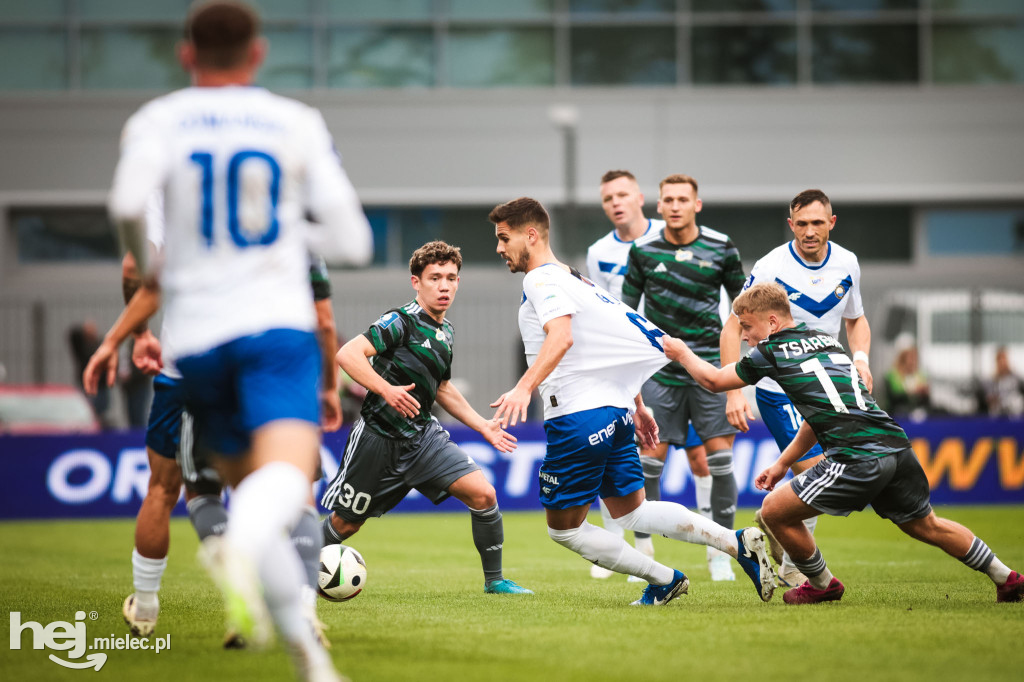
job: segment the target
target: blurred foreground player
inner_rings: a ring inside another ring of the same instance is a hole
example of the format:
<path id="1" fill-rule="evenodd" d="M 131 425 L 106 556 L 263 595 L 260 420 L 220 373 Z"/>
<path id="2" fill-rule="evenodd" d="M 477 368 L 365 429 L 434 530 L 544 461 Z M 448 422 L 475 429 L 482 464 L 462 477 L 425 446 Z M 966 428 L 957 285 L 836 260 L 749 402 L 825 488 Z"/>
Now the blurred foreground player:
<path id="1" fill-rule="evenodd" d="M 202 446 L 217 454 L 220 474 L 234 492 L 225 535 L 207 538 L 200 556 L 225 596 L 229 622 L 257 647 L 270 642 L 272 618 L 303 678 L 339 680 L 329 657 L 310 628 L 302 604 L 303 568 L 286 530 L 302 515 L 319 452 L 319 352 L 308 280 L 308 250 L 335 261 L 366 263 L 372 252 L 371 234 L 354 190 L 342 168 L 321 115 L 312 108 L 251 85 L 267 50 L 254 11 L 239 2 L 210 2 L 191 8 L 179 57 L 195 85 L 147 103 L 126 124 L 109 204 L 110 212 L 144 277 L 157 275 L 169 326 L 176 331 L 173 357 L 182 375 L 187 409 L 194 415 Z M 163 188 L 167 231 L 161 267 L 150 265 L 144 237 L 144 212 L 148 196 Z M 318 223 L 305 222 L 307 211 Z"/>

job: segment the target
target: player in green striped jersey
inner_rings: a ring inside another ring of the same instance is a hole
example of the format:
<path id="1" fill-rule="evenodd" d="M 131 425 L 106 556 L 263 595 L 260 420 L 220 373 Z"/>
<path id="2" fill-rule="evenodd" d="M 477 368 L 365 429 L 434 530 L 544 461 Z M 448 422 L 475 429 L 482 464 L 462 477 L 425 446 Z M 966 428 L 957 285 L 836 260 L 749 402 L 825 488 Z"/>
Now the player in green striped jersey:
<path id="1" fill-rule="evenodd" d="M 697 224 L 697 215 L 702 207 L 695 178 L 675 173 L 660 181 L 658 210 L 665 222 L 664 228 L 639 237 L 630 249 L 627 272 L 622 287 L 622 301 L 636 310 L 644 295 L 644 316 L 671 336 L 684 339 L 703 359 L 719 364 L 719 342 L 722 322 L 719 310 L 723 287 L 731 299 L 740 293 L 745 279 L 739 253 L 729 236 Z M 726 418 L 726 397 L 713 394 L 698 385 L 678 364 L 669 363 L 642 386 L 643 401 L 652 409 L 659 428 L 661 445 L 641 452 L 647 499 L 660 499 L 659 481 L 669 445 L 685 448 L 690 423 L 706 447 L 706 466 L 711 478 L 710 503 L 712 520 L 727 528 L 733 529 L 738 490 L 733 471 L 733 443 L 736 431 Z M 709 548 L 707 557 L 712 580 L 735 580 L 728 557 Z"/>
<path id="2" fill-rule="evenodd" d="M 417 298 L 403 306 L 387 311 L 363 334 L 347 342 L 337 354 L 337 361 L 350 377 L 368 390 L 358 421 L 352 426 L 340 468 L 323 495 L 321 504 L 332 512 L 323 523 L 325 544 L 340 543 L 358 531 L 367 518 L 383 516 L 415 488 L 436 505 L 452 495 L 465 504 L 471 512 L 473 539 L 483 564 L 485 592 L 497 594 L 533 594 L 505 577 L 502 572 L 503 523 L 494 489 L 474 460 L 449 439 L 449 434 L 430 413 L 435 401 L 452 416 L 477 431 L 498 451 L 511 452 L 517 441 L 494 420 L 487 420 L 474 410 L 450 380 L 455 328 L 445 317 L 458 288 L 462 259 L 459 249 L 437 240 L 418 248 L 410 260 L 411 281 Z"/>
<path id="3" fill-rule="evenodd" d="M 786 290 L 774 283 L 760 283 L 749 288 L 732 304 L 745 340 L 752 349 L 748 356 L 721 369 L 704 361 L 678 339 L 662 340 L 667 356 L 680 362 L 702 385 L 716 392 L 736 389 L 766 377 L 774 378 L 805 419 L 798 432 L 773 465 L 759 474 L 754 484 L 760 489 L 771 491 L 762 505 L 762 516 L 808 581 L 783 596 L 787 604 L 814 603 L 841 599 L 845 587 L 832 575 L 802 520 L 821 513 L 844 516 L 870 505 L 879 516 L 888 519 L 913 538 L 938 547 L 971 568 L 988 575 L 996 586 L 998 602 L 1024 601 L 1024 577 L 1001 562 L 983 541 L 959 523 L 936 516 L 931 506 L 928 481 L 902 428 L 878 407 L 860 379 L 854 364 L 835 337 L 793 322 Z M 776 488 L 792 464 L 809 450 L 817 439 L 826 458 L 782 487 Z"/>

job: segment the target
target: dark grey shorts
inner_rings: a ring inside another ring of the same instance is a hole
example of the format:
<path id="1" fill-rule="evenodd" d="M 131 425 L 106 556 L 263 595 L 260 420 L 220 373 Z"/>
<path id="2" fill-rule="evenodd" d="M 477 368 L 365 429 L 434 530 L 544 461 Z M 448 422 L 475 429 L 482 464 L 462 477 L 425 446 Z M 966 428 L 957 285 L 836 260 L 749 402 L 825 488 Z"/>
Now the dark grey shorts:
<path id="1" fill-rule="evenodd" d="M 324 493 L 320 504 L 347 520 L 359 523 L 372 516 L 379 517 L 396 506 L 413 488 L 437 505 L 449 497 L 448 488 L 458 479 L 481 468 L 451 440 L 448 433 L 437 421 L 433 422 L 414 438 L 394 439 L 381 436 L 365 428 L 365 422 L 360 419 L 353 425 L 338 472 Z"/>
<path id="2" fill-rule="evenodd" d="M 807 471 L 794 478 L 791 483 L 792 489 L 803 502 L 823 513 L 839 516 L 847 516 L 854 511 L 862 511 L 869 503 L 879 516 L 900 524 L 927 516 L 931 511 L 929 486 L 927 478 L 912 449 L 908 448 L 900 453 L 883 457 L 845 458 L 839 460 L 828 457 Z"/>
<path id="3" fill-rule="evenodd" d="M 213 463 L 209 452 L 199 445 L 195 436 L 196 427 L 194 417 L 186 410 L 181 411 L 181 429 L 179 447 L 176 452 L 176 459 L 182 474 L 183 481 L 189 492 L 202 495 L 219 495 L 223 487 L 220 476 Z"/>
<path id="4" fill-rule="evenodd" d="M 665 386 L 649 379 L 643 386 L 641 392 L 645 404 L 652 409 L 659 428 L 659 440 L 681 448 L 686 444 L 689 426 L 691 422 L 701 441 L 706 443 L 711 438 L 733 435 L 738 431 L 729 424 L 726 415 L 726 394 L 716 394 L 698 385 L 686 386 Z"/>

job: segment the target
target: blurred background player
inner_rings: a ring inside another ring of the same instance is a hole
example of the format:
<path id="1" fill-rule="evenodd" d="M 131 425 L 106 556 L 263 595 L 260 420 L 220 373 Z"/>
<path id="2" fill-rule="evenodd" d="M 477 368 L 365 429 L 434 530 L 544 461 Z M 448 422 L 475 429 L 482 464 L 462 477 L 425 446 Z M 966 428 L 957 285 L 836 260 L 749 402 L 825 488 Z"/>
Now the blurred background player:
<path id="1" fill-rule="evenodd" d="M 634 605 L 659 606 L 687 591 L 689 581 L 681 571 L 667 567 L 627 544 L 622 537 L 585 521 L 594 497 L 603 497 L 613 518 L 622 528 L 715 547 L 737 559 L 764 601 L 770 600 L 775 584 L 762 532 L 755 528 L 732 531 L 678 504 L 645 499 L 643 474 L 634 437 L 648 448 L 658 444 L 658 427 L 639 393 L 640 385 L 666 362 L 659 340 L 664 333 L 630 308 L 555 258 L 550 246 L 550 220 L 542 204 L 525 196 L 496 207 L 489 214 L 498 242 L 496 250 L 513 273 L 525 272 L 519 323 L 529 367 L 515 386 L 491 403 L 502 426 L 525 419 L 533 390 L 539 389 L 544 409 L 547 448 L 540 472 L 540 496 L 552 540 L 604 568 L 642 578 L 650 583 Z"/>
<path id="2" fill-rule="evenodd" d="M 664 228 L 636 240 L 629 251 L 629 263 L 623 284 L 623 302 L 635 309 L 643 296 L 645 317 L 667 333 L 684 339 L 706 359 L 717 364 L 719 357 L 719 337 L 722 326 L 720 310 L 723 294 L 733 299 L 742 289 L 744 277 L 738 250 L 728 236 L 697 224 L 696 216 L 702 207 L 695 178 L 675 173 L 660 181 L 658 211 L 666 223 Z M 686 447 L 690 422 L 706 449 L 706 472 L 697 461 L 692 466 L 698 493 L 698 507 L 702 507 L 701 493 L 707 492 L 707 479 L 699 479 L 709 474 L 711 519 L 728 529 L 733 527 L 739 490 L 733 472 L 733 442 L 736 430 L 726 418 L 726 400 L 700 387 L 678 364 L 670 364 L 658 371 L 643 387 L 644 402 L 653 410 L 663 442 L 655 448 L 640 451 L 647 481 L 654 483 L 649 494 L 661 496 L 657 486 L 669 446 Z M 707 558 L 712 580 L 735 580 L 729 558 L 709 548 Z"/>
<path id="3" fill-rule="evenodd" d="M 270 641 L 269 619 L 273 619 L 299 672 L 306 679 L 339 680 L 330 659 L 309 626 L 302 601 L 303 568 L 286 531 L 302 516 L 319 453 L 319 355 L 308 278 L 308 249 L 339 261 L 366 263 L 372 254 L 372 235 L 319 111 L 251 85 L 267 50 L 254 11 L 238 2 L 209 2 L 191 8 L 179 57 L 194 85 L 145 104 L 126 124 L 109 204 L 111 215 L 145 279 L 159 281 L 168 327 L 174 330 L 173 356 L 183 380 L 186 405 L 195 418 L 201 445 L 217 455 L 220 474 L 234 490 L 225 534 L 204 540 L 202 558 L 225 597 L 229 622 L 257 647 Z M 162 187 L 165 201 L 166 241 L 161 264 L 151 266 L 143 232 L 146 200 Z M 304 221 L 307 211 L 318 223 Z"/>
<path id="4" fill-rule="evenodd" d="M 608 234 L 598 240 L 588 248 L 586 262 L 590 279 L 618 299 L 622 300 L 622 285 L 628 266 L 629 250 L 635 240 L 664 227 L 665 221 L 645 218 L 643 211 L 644 198 L 634 174 L 627 170 L 609 170 L 601 178 L 600 191 L 601 205 L 613 228 Z M 696 488 L 697 511 L 711 519 L 711 478 L 707 468 L 706 451 L 691 424 L 688 429 L 685 447 Z M 644 467 L 646 499 L 660 500 L 660 477 L 664 464 L 663 460 L 642 455 L 641 460 Z M 598 498 L 603 525 L 610 532 L 620 535 L 625 533 L 611 517 L 604 502 Z M 649 534 L 635 532 L 635 547 L 649 556 L 654 556 L 654 546 Z M 590 570 L 593 578 L 603 579 L 610 577 L 614 572 L 592 563 Z M 642 300 L 636 309 L 643 315 Z M 640 580 L 634 576 L 627 576 L 630 581 Z"/>
<path id="5" fill-rule="evenodd" d="M 437 240 L 415 250 L 409 264 L 415 299 L 404 306 L 387 311 L 365 333 L 347 342 L 337 354 L 338 365 L 368 391 L 357 423 L 352 428 L 337 475 L 325 491 L 321 504 L 332 511 L 323 523 L 324 544 L 340 543 L 355 534 L 369 517 L 379 517 L 396 506 L 414 488 L 436 505 L 453 495 L 470 509 L 473 539 L 483 565 L 485 594 L 533 594 L 502 575 L 503 523 L 495 491 L 473 459 L 450 440 L 449 434 L 430 413 L 435 401 L 451 415 L 480 434 L 499 452 L 513 451 L 516 439 L 472 408 L 451 379 L 455 327 L 445 318 L 458 289 L 462 257 L 459 249 Z"/>
<path id="6" fill-rule="evenodd" d="M 778 282 L 787 290 L 794 319 L 838 338 L 844 322 L 849 343 L 858 371 L 869 391 L 874 387 L 868 362 L 871 340 L 871 331 L 862 305 L 860 265 L 855 254 L 830 240 L 830 234 L 837 221 L 828 198 L 821 190 L 809 189 L 798 194 L 790 203 L 790 216 L 787 221 L 795 239 L 774 249 L 756 262 L 744 287 L 763 282 Z M 793 440 L 803 419 L 779 385 L 769 377 L 757 382 L 756 398 L 760 414 L 781 451 Z M 722 365 L 740 360 L 740 333 L 738 319 L 733 315 L 727 320 L 721 336 Z M 790 587 L 801 584 L 804 578 L 768 533 L 774 558 L 780 565 L 778 574 L 781 584 Z M 730 422 L 742 431 L 748 430 L 746 418 L 750 411 L 747 401 L 738 389 L 728 393 L 728 414 Z M 815 445 L 791 468 L 795 476 L 815 465 L 823 456 L 821 448 Z M 812 535 L 818 519 L 811 517 L 805 522 Z M 758 524 L 765 528 L 758 513 Z"/>
<path id="7" fill-rule="evenodd" d="M 941 549 L 972 569 L 986 574 L 996 586 L 996 602 L 1018 602 L 1024 599 L 1024 577 L 1004 565 L 980 538 L 958 523 L 936 516 L 931 506 L 928 480 L 903 429 L 879 408 L 861 380 L 857 367 L 834 336 L 796 322 L 791 315 L 790 291 L 773 282 L 751 285 L 733 304 L 744 339 L 752 349 L 748 356 L 721 369 L 704 362 L 677 339 L 665 340 L 666 353 L 683 364 L 705 386 L 714 391 L 733 390 L 771 375 L 805 418 L 797 434 L 773 465 L 759 474 L 754 484 L 760 489 L 772 491 L 762 505 L 763 518 L 808 580 L 782 596 L 787 604 L 806 604 L 840 600 L 846 587 L 832 575 L 803 520 L 820 513 L 845 516 L 870 504 L 877 515 L 890 520 L 911 537 Z M 775 487 L 791 466 L 817 439 L 827 455 L 816 465 L 780 488 Z"/>

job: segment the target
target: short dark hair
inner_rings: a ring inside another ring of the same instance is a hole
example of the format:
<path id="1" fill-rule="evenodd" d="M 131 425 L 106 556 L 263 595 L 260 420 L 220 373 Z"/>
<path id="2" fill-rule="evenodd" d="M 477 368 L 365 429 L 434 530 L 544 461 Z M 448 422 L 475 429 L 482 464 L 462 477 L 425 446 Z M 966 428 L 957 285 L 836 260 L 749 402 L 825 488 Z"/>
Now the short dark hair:
<path id="1" fill-rule="evenodd" d="M 247 50 L 260 33 L 260 19 L 255 10 L 246 4 L 233 0 L 201 1 L 193 5 L 187 17 L 185 27 L 185 39 L 194 46 L 197 66 L 215 69 L 229 69 L 240 66 L 245 62 Z"/>
<path id="2" fill-rule="evenodd" d="M 689 184 L 693 187 L 695 194 L 698 192 L 698 184 L 695 178 L 691 176 L 683 174 L 671 174 L 663 179 L 659 184 L 659 193 L 665 184 Z"/>
<path id="3" fill-rule="evenodd" d="M 409 262 L 410 273 L 414 276 L 420 277 L 427 266 L 431 264 L 437 264 L 442 265 L 449 262 L 456 264 L 457 271 L 461 271 L 462 259 L 460 248 L 450 245 L 443 241 L 438 240 L 429 242 L 418 248 L 412 255 Z"/>
<path id="4" fill-rule="evenodd" d="M 809 189 L 801 192 L 790 202 L 790 213 L 791 215 L 797 210 L 816 202 L 820 202 L 826 209 L 831 214 L 831 204 L 829 198 L 824 192 L 819 189 Z"/>
<path id="5" fill-rule="evenodd" d="M 609 182 L 622 177 L 628 178 L 636 182 L 636 178 L 629 170 L 608 170 L 601 178 L 601 184 Z"/>
<path id="6" fill-rule="evenodd" d="M 503 222 L 513 229 L 518 230 L 529 225 L 535 226 L 542 234 L 546 235 L 550 226 L 550 220 L 549 215 L 541 203 L 529 197 L 521 197 L 499 205 L 492 209 L 488 217 L 490 221 L 496 225 Z"/>

